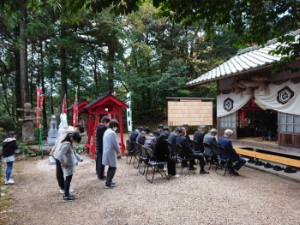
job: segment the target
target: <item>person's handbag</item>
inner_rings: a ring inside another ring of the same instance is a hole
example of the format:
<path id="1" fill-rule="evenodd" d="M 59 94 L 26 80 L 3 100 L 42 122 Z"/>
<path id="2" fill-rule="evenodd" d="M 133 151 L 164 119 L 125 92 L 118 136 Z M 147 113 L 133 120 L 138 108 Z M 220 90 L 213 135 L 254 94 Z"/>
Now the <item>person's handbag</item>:
<path id="1" fill-rule="evenodd" d="M 48 160 L 49 158 L 49 164 L 52 165 L 56 165 L 56 160 L 53 156 L 49 156 Z"/>

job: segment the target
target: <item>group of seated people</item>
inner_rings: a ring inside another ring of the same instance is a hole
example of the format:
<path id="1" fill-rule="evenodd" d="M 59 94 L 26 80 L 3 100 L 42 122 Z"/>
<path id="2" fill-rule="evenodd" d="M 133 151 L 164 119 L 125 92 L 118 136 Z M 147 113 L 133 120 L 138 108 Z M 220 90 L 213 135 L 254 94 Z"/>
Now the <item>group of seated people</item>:
<path id="1" fill-rule="evenodd" d="M 227 163 L 226 169 L 233 175 L 239 175 L 237 171 L 247 162 L 233 149 L 230 139 L 234 131 L 228 129 L 223 133 L 225 135 L 216 140 L 217 130 L 213 128 L 206 135 L 205 133 L 206 125 L 199 125 L 197 130 L 194 134 L 193 142 L 187 133 L 188 128 L 188 124 L 183 124 L 183 126 L 177 128 L 171 133 L 168 126 L 163 126 L 161 123 L 156 131 L 151 132 L 150 127 L 139 127 L 131 133 L 130 140 L 131 144 L 128 149 L 129 153 L 135 151 L 134 143 L 136 142 L 142 145 L 146 148 L 151 148 L 154 152 L 155 159 L 160 162 L 167 162 L 167 171 L 170 177 L 180 177 L 176 173 L 176 163 L 178 163 L 178 158 L 183 167 L 188 167 L 189 170 L 196 170 L 195 165 L 196 164 L 195 160 L 199 161 L 200 168 L 199 173 L 202 174 L 208 174 L 210 173 L 203 168 L 209 160 L 212 163 L 219 163 L 220 159 Z M 226 149 L 226 154 L 219 152 L 218 145 Z M 202 143 L 206 143 L 205 147 Z"/>

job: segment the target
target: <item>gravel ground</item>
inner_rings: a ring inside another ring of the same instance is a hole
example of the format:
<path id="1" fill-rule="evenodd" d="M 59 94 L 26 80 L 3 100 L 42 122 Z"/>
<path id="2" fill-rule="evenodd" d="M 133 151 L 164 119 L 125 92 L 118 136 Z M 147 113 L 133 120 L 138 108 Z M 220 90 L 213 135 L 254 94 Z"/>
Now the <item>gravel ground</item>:
<path id="1" fill-rule="evenodd" d="M 241 168 L 239 177 L 228 175 L 224 177 L 212 171 L 207 175 L 192 174 L 185 170 L 179 178 L 167 180 L 156 174 L 153 184 L 147 182 L 143 176 L 123 159 L 119 159 L 119 166 L 114 180 L 118 186 L 113 189 L 104 189 L 104 182 L 96 179 L 95 168 L 95 162 L 90 160 L 88 156 L 84 156 L 84 162 L 80 163 L 70 185 L 75 188 L 76 201 L 63 203 L 55 177 L 55 166 L 48 164 L 48 159 L 16 161 L 13 176 L 16 184 L 11 186 L 8 193 L 11 198 L 11 210 L 16 213 L 10 214 L 9 224 L 18 225 L 42 225 L 95 224 L 126 225 L 157 224 L 188 225 L 199 224 L 224 225 L 228 224 L 263 225 L 293 225 L 300 224 L 300 183 L 247 167 Z"/>

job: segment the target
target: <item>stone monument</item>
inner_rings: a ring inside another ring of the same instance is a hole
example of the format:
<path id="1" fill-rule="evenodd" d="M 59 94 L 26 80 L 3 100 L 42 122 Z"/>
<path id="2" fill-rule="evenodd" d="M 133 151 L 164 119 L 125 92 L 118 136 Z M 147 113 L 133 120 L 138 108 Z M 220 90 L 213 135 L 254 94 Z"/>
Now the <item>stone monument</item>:
<path id="1" fill-rule="evenodd" d="M 32 106 L 30 102 L 29 104 L 28 102 L 24 104 L 24 109 L 19 109 L 17 110 L 24 111 L 24 119 L 19 119 L 19 121 L 23 121 L 22 128 L 22 141 L 26 143 L 35 141 L 34 132 L 34 125 L 33 120 L 35 120 L 36 119 L 33 114 L 35 111 L 36 110 L 32 110 Z"/>
<path id="2" fill-rule="evenodd" d="M 55 144 L 55 142 L 58 136 L 57 126 L 56 117 L 57 116 L 53 115 L 51 117 L 50 128 L 48 132 L 47 143 L 46 145 L 49 146 L 54 146 Z"/>

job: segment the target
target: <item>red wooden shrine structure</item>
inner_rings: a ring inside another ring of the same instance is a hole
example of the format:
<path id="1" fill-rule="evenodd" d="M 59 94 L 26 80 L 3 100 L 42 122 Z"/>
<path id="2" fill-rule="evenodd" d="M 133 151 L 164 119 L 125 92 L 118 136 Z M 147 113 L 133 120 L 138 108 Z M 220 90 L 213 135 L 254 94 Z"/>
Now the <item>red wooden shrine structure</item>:
<path id="1" fill-rule="evenodd" d="M 122 108 L 128 108 L 128 106 L 120 100 L 114 96 L 111 92 L 107 92 L 100 95 L 97 99 L 86 105 L 82 108 L 87 114 L 87 130 L 88 136 L 87 140 L 86 147 L 90 153 L 92 159 L 94 159 L 95 153 L 95 141 L 96 129 L 99 124 L 101 120 L 100 115 L 108 115 L 112 119 L 117 119 L 119 123 L 120 134 L 121 144 L 120 142 L 122 156 L 124 156 L 125 149 L 123 133 L 123 129 Z M 80 114 L 80 110 L 79 111 Z"/>

